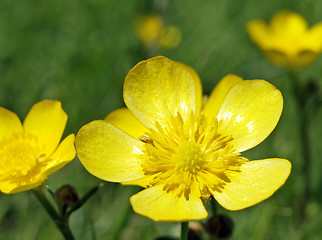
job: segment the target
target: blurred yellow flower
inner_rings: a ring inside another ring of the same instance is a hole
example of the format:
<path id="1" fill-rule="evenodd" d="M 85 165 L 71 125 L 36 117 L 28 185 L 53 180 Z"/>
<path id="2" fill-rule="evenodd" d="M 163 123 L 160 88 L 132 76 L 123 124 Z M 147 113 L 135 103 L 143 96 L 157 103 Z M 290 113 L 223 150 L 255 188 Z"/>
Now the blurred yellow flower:
<path id="1" fill-rule="evenodd" d="M 274 15 L 269 25 L 261 20 L 254 20 L 247 23 L 247 31 L 252 39 L 261 49 L 270 61 L 274 64 L 291 68 L 305 66 L 311 64 L 322 51 L 322 22 L 319 23 L 310 28 L 304 18 L 298 14 L 287 10 L 283 10 Z"/>
<path id="2" fill-rule="evenodd" d="M 160 43 L 161 47 L 167 49 L 171 49 L 176 47 L 180 44 L 181 40 L 181 32 L 179 28 L 175 26 L 171 25 L 166 27 L 161 31 L 160 39 Z"/>
<path id="3" fill-rule="evenodd" d="M 157 221 L 183 221 L 203 219 L 208 216 L 202 201 L 212 196 L 226 209 L 237 210 L 249 207 L 269 197 L 284 184 L 290 173 L 291 165 L 289 161 L 279 158 L 250 161 L 239 154 L 259 144 L 273 131 L 280 117 L 283 106 L 282 94 L 274 86 L 263 80 L 244 80 L 234 75 L 225 76 L 213 91 L 206 104 L 202 110 L 203 99 L 201 83 L 197 74 L 192 68 L 164 57 L 156 57 L 139 63 L 128 73 L 124 85 L 124 100 L 128 108 L 118 109 L 106 117 L 105 121 L 101 120 L 94 121 L 81 128 L 76 137 L 76 146 L 78 157 L 87 170 L 97 177 L 107 181 L 138 185 L 147 188 L 130 198 L 131 203 L 135 212 Z"/>
<path id="4" fill-rule="evenodd" d="M 164 27 L 163 19 L 158 15 L 148 15 L 142 17 L 137 20 L 136 25 L 136 31 L 138 35 L 139 38 L 146 44 L 155 44 L 158 42 L 161 32 Z"/>
<path id="5" fill-rule="evenodd" d="M 0 190 L 5 194 L 15 193 L 31 189 L 42 185 L 49 175 L 56 171 L 72 160 L 75 156 L 74 140 L 75 138 L 74 134 L 69 135 L 59 144 L 61 138 L 67 121 L 67 116 L 61 107 L 61 103 L 57 101 L 45 100 L 34 105 L 29 112 L 22 125 L 16 114 L 4 108 L 0 107 Z"/>
<path id="6" fill-rule="evenodd" d="M 148 46 L 157 47 L 161 47 L 167 49 L 175 48 L 180 44 L 181 40 L 181 32 L 179 28 L 175 26 L 171 25 L 167 26 L 164 22 L 162 17 L 159 15 L 146 15 L 141 17 L 137 20 L 135 26 L 136 32 L 141 41 Z"/>

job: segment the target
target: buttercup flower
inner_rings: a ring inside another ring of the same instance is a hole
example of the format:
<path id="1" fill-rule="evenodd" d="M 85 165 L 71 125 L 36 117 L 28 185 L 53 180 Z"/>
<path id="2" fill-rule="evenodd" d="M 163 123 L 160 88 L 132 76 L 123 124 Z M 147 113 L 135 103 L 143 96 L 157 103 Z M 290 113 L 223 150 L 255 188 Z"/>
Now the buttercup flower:
<path id="1" fill-rule="evenodd" d="M 140 185 L 146 189 L 129 198 L 135 212 L 157 221 L 183 221 L 203 219 L 208 216 L 202 201 L 212 196 L 226 209 L 237 210 L 249 207 L 271 196 L 277 189 L 283 185 L 290 173 L 291 165 L 289 161 L 278 158 L 250 161 L 239 154 L 257 145 L 265 139 L 275 127 L 281 115 L 283 102 L 282 95 L 274 86 L 263 80 L 244 80 L 234 75 L 227 75 L 213 91 L 203 109 L 202 106 L 202 90 L 200 80 L 196 72 L 190 67 L 163 57 L 156 57 L 139 63 L 129 72 L 125 80 L 123 96 L 127 107 L 114 111 L 103 120 L 94 121 L 81 128 L 76 138 L 76 147 L 79 159 L 89 172 L 99 178 L 109 181 Z"/>
<path id="2" fill-rule="evenodd" d="M 136 25 L 136 32 L 139 38 L 146 44 L 155 44 L 158 40 L 164 25 L 163 21 L 161 17 L 157 15 L 146 15 L 148 16 L 143 16 L 137 20 Z"/>
<path id="3" fill-rule="evenodd" d="M 277 13 L 272 19 L 269 25 L 261 20 L 256 20 L 250 21 L 247 25 L 247 30 L 253 41 L 257 44 L 272 63 L 280 66 L 293 67 L 299 67 L 311 64 L 322 51 L 322 22 L 319 23 L 310 28 L 304 18 L 298 14 L 287 10 L 284 10 Z"/>
<path id="4" fill-rule="evenodd" d="M 74 134 L 69 135 L 59 144 L 61 138 L 67 121 L 67 116 L 61 107 L 61 103 L 57 101 L 45 100 L 34 105 L 29 112 L 22 125 L 16 114 L 4 108 L 0 107 L 0 190 L 6 194 L 19 192 L 31 189 L 42 185 L 49 175 L 56 171 L 72 160 L 75 156 L 74 140 L 75 138 Z"/>
<path id="5" fill-rule="evenodd" d="M 135 26 L 137 35 L 145 45 L 150 46 L 157 47 L 161 46 L 162 48 L 169 49 L 177 47 L 181 41 L 181 32 L 179 28 L 170 24 L 169 26 L 164 23 L 163 18 L 159 15 L 155 14 L 153 15 L 146 15 L 139 18 L 136 22 Z"/>

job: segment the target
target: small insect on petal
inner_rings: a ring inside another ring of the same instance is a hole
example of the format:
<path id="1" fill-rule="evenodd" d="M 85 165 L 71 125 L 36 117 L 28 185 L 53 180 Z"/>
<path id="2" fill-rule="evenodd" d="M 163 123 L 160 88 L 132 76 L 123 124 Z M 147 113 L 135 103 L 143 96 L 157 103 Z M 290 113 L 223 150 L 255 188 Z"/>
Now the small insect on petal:
<path id="1" fill-rule="evenodd" d="M 141 142 L 152 144 L 153 142 L 153 141 L 149 136 L 143 135 L 139 137 L 139 140 L 143 141 Z"/>

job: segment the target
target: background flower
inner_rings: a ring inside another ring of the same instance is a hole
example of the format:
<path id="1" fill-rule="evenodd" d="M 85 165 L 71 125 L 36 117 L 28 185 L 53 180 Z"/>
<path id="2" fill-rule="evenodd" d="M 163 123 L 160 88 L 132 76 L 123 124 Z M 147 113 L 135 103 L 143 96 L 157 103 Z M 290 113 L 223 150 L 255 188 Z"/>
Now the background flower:
<path id="1" fill-rule="evenodd" d="M 0 110 L 0 190 L 4 193 L 14 193 L 23 191 L 38 187 L 44 183 L 48 176 L 62 167 L 74 158 L 76 153 L 74 147 L 74 134 L 70 135 L 59 144 L 61 138 L 66 125 L 67 117 L 66 113 L 61 109 L 61 103 L 57 101 L 45 100 L 34 105 L 31 109 L 22 125 L 16 114 L 1 107 Z"/>
<path id="2" fill-rule="evenodd" d="M 144 15 L 137 19 L 135 23 L 135 28 L 137 35 L 144 44 L 149 47 L 153 47 L 157 48 L 159 47 L 167 49 L 175 48 L 180 44 L 181 40 L 181 31 L 177 26 L 171 25 L 166 24 L 162 16 L 158 14 L 152 15 Z"/>
<path id="3" fill-rule="evenodd" d="M 261 49 L 271 62 L 277 65 L 289 67 L 296 67 L 305 66 L 311 64 L 322 51 L 322 21 L 311 28 L 309 28 L 307 22 L 301 15 L 287 10 L 283 10 L 275 14 L 272 18 L 270 24 L 266 24 L 263 20 L 252 20 L 247 25 L 247 31 L 252 39 Z"/>

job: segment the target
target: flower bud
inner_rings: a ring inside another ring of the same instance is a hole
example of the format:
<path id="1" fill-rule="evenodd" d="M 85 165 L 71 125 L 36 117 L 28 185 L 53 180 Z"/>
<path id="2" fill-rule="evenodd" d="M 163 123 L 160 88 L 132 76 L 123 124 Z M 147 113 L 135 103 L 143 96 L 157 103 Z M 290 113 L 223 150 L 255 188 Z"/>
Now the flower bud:
<path id="1" fill-rule="evenodd" d="M 201 233 L 196 230 L 192 229 L 189 229 L 188 234 L 188 240 L 202 240 L 201 235 Z"/>
<path id="2" fill-rule="evenodd" d="M 310 95 L 311 95 L 315 94 L 319 92 L 319 87 L 316 80 L 314 79 L 310 79 L 305 85 L 305 89 L 307 94 Z"/>
<path id="3" fill-rule="evenodd" d="M 231 218 L 227 216 L 223 215 L 215 215 L 208 220 L 207 225 L 207 231 L 210 235 L 215 237 L 221 239 L 229 238 L 232 234 L 234 228 L 234 224 Z"/>
<path id="4" fill-rule="evenodd" d="M 188 240 L 200 240 L 202 239 L 202 235 L 205 229 L 204 230 L 203 224 L 198 221 L 193 221 L 189 222 L 189 223 Z"/>
<path id="5" fill-rule="evenodd" d="M 55 192 L 54 197 L 57 203 L 60 207 L 65 208 L 69 206 L 73 205 L 77 203 L 79 199 L 78 196 L 76 189 L 70 185 L 66 184 L 68 185 L 65 185 L 60 188 Z"/>

